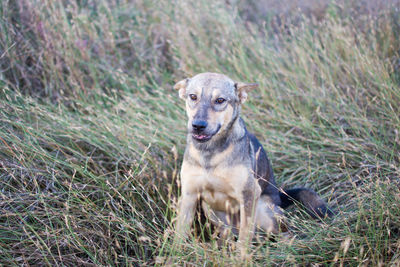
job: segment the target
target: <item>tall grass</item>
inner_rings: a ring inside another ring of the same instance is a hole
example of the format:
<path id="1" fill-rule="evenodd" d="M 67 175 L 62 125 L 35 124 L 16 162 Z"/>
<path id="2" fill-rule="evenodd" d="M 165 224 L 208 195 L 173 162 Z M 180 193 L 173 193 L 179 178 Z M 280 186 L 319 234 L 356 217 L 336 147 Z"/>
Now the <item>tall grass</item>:
<path id="1" fill-rule="evenodd" d="M 338 213 L 333 219 L 320 222 L 313 221 L 302 212 L 292 208 L 287 214 L 293 236 L 290 240 L 261 240 L 253 245 L 247 265 L 400 265 L 399 239 L 400 215 L 399 165 L 400 97 L 399 38 L 400 28 L 399 1 L 369 2 L 360 12 L 358 1 L 327 1 L 315 7 L 312 0 L 300 2 L 302 9 L 276 7 L 277 1 L 262 1 L 269 9 L 260 9 L 256 1 L 128 1 L 106 0 L 95 1 L 7 0 L 0 3 L 0 221 L 0 265 L 169 265 L 237 265 L 237 254 L 227 248 L 218 248 L 214 240 L 205 240 L 202 229 L 179 250 L 172 246 L 173 222 L 179 189 L 179 168 L 185 143 L 185 121 L 184 106 L 171 86 L 182 78 L 206 71 L 221 72 L 239 81 L 260 83 L 260 88 L 251 94 L 243 109 L 243 118 L 267 150 L 280 186 L 288 188 L 301 185 L 316 189 Z"/>

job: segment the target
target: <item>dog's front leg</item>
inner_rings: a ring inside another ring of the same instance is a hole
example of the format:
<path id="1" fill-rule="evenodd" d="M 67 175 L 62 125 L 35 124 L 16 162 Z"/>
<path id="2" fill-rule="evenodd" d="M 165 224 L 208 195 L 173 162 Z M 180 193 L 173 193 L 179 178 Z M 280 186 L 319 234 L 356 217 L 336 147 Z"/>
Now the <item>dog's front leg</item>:
<path id="1" fill-rule="evenodd" d="M 259 199 L 261 190 L 260 190 L 259 186 L 254 183 L 250 183 L 248 187 L 241 192 L 240 211 L 240 221 L 239 240 L 238 238 L 239 243 L 239 247 L 241 254 L 242 258 L 247 255 L 247 248 L 253 237 L 254 232 L 255 228 L 255 213 L 256 209 L 255 206 Z"/>
<path id="2" fill-rule="evenodd" d="M 178 214 L 176 228 L 176 236 L 175 240 L 180 240 L 184 239 L 188 236 L 194 216 L 196 206 L 198 198 L 197 194 L 192 194 L 187 192 L 183 192 L 180 201 L 178 210 Z"/>
<path id="3" fill-rule="evenodd" d="M 184 239 L 188 236 L 194 217 L 197 202 L 199 198 L 200 188 L 198 181 L 202 181 L 199 177 L 201 170 L 195 167 L 186 161 L 183 161 L 181 171 L 181 178 L 182 192 L 181 197 L 179 201 L 178 212 L 176 227 L 176 235 L 175 240 L 179 240 Z"/>

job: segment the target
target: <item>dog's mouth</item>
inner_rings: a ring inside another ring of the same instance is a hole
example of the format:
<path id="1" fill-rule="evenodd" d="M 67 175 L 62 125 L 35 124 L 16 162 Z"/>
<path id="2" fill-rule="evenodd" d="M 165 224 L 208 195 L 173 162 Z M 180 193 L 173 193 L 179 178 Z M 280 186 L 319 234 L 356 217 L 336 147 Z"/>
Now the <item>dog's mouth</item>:
<path id="1" fill-rule="evenodd" d="M 194 134 L 193 132 L 192 136 L 194 139 L 200 142 L 205 142 L 211 139 L 212 135 L 200 134 Z"/>
<path id="2" fill-rule="evenodd" d="M 201 133 L 192 132 L 192 138 L 199 142 L 205 142 L 211 139 L 214 135 L 218 133 L 221 127 L 221 125 L 218 125 L 217 129 L 212 133 L 211 134 Z"/>

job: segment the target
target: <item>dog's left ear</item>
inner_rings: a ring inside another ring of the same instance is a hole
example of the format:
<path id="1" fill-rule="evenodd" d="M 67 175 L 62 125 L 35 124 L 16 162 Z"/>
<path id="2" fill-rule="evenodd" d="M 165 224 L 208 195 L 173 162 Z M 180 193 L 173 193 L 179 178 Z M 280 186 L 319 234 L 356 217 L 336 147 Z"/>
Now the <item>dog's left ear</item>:
<path id="1" fill-rule="evenodd" d="M 251 90 L 258 88 L 258 84 L 256 83 L 251 83 L 249 84 L 238 82 L 234 84 L 241 104 L 243 104 L 247 99 L 247 92 L 249 92 Z"/>
<path id="2" fill-rule="evenodd" d="M 179 90 L 179 94 L 180 98 L 185 99 L 186 99 L 186 89 L 190 79 L 188 78 L 185 79 L 180 81 L 175 84 L 173 88 L 176 90 Z"/>

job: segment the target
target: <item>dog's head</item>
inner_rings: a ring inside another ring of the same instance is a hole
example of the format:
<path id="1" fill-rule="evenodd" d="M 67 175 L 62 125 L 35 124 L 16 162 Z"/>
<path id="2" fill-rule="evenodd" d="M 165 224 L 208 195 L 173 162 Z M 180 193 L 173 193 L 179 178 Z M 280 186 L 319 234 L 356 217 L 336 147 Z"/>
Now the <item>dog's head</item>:
<path id="1" fill-rule="evenodd" d="M 202 143 L 206 142 L 212 139 L 218 139 L 218 137 L 229 131 L 233 124 L 239 116 L 240 105 L 246 101 L 248 91 L 257 87 L 257 84 L 248 84 L 235 82 L 226 76 L 221 74 L 211 73 L 202 73 L 190 78 L 185 79 L 175 84 L 174 89 L 179 90 L 179 96 L 186 101 L 186 109 L 188 117 L 188 131 L 191 135 L 194 141 Z"/>

